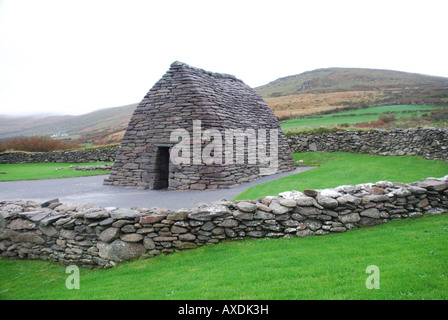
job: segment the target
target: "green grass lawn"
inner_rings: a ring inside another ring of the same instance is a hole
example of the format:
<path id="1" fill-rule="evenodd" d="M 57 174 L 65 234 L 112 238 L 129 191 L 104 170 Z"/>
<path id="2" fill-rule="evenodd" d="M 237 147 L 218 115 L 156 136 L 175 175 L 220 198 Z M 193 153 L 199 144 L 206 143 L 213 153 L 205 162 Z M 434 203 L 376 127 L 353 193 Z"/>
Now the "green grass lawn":
<path id="1" fill-rule="evenodd" d="M 293 129 L 326 126 L 333 126 L 346 123 L 351 124 L 375 121 L 378 121 L 379 115 L 385 112 L 395 112 L 397 118 L 409 117 L 413 115 L 421 115 L 425 113 L 429 114 L 431 110 L 445 107 L 447 106 L 415 105 L 395 105 L 391 106 L 383 106 L 344 111 L 325 115 L 321 115 L 317 118 L 306 117 L 301 119 L 289 119 L 280 122 L 282 129 L 286 131 Z M 404 111 L 414 111 L 410 113 L 401 113 Z M 417 113 L 417 111 L 423 111 L 421 110 L 427 111 Z"/>
<path id="2" fill-rule="evenodd" d="M 6 174 L 0 174 L 0 181 L 32 180 L 40 179 L 61 178 L 85 176 L 104 174 L 108 174 L 110 172 L 105 170 L 85 171 L 75 171 L 74 168 L 69 168 L 70 165 L 84 166 L 95 165 L 101 165 L 113 162 L 103 162 L 101 163 L 83 163 L 79 164 L 73 163 L 39 163 L 17 164 L 0 164 L 0 172 L 6 172 Z M 57 168 L 65 168 L 57 171 Z"/>
<path id="3" fill-rule="evenodd" d="M 448 299 L 448 214 L 396 221 L 370 228 L 362 228 L 344 233 L 301 238 L 248 240 L 222 243 L 145 260 L 139 260 L 123 263 L 112 269 L 102 270 L 80 269 L 80 289 L 67 290 L 65 283 L 68 276 L 65 272 L 65 267 L 54 263 L 39 261 L 0 260 L 0 299 L 204 299 L 271 299 L 390 299 Z M 379 268 L 380 289 L 366 289 L 366 280 L 369 275 L 365 269 L 372 264 Z"/>
<path id="4" fill-rule="evenodd" d="M 270 195 L 277 195 L 281 192 L 294 190 L 301 191 L 305 189 L 321 189 L 335 187 L 349 184 L 374 183 L 378 181 L 384 180 L 407 183 L 421 180 L 422 178 L 433 177 L 441 177 L 448 174 L 448 164 L 443 161 L 426 160 L 420 157 L 414 156 L 385 156 L 358 154 L 341 152 L 331 153 L 315 151 L 317 152 L 297 153 L 293 154 L 295 161 L 304 160 L 303 165 L 312 166 L 319 165 L 319 167 L 306 172 L 290 176 L 248 188 L 233 200 L 254 199 Z"/>

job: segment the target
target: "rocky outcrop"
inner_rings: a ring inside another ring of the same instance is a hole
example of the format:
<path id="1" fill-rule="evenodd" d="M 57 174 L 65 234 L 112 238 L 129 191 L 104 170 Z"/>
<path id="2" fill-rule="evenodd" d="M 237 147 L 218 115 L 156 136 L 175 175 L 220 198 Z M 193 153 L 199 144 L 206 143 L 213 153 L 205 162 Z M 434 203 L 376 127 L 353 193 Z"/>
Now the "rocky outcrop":
<path id="1" fill-rule="evenodd" d="M 346 185 L 331 189 L 282 192 L 278 197 L 267 197 L 256 200 L 237 201 L 233 202 L 225 200 L 191 209 L 167 210 L 160 209 L 100 207 L 94 204 L 63 204 L 56 199 L 41 203 L 29 201 L 0 201 L 0 257 L 19 259 L 37 259 L 54 261 L 66 265 L 77 265 L 89 268 L 99 267 L 104 268 L 113 266 L 118 262 L 140 257 L 146 258 L 224 241 L 248 238 L 290 238 L 344 232 L 355 228 L 373 226 L 394 220 L 420 217 L 425 214 L 430 215 L 446 213 L 448 209 L 448 175 L 440 179 L 429 178 L 422 181 L 408 184 L 383 181 L 358 185 Z"/>

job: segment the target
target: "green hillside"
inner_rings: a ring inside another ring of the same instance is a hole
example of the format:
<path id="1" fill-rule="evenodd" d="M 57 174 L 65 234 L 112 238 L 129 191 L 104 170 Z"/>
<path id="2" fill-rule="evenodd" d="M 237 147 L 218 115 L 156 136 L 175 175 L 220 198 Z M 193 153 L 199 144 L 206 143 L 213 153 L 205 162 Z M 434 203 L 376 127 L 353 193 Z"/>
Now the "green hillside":
<path id="1" fill-rule="evenodd" d="M 387 113 L 393 115 L 394 119 L 390 125 L 396 127 L 402 124 L 406 118 L 409 123 L 412 119 L 417 126 L 438 126 L 446 127 L 448 112 L 448 106 L 420 105 L 390 105 L 388 106 L 380 106 L 346 111 L 334 112 L 329 114 L 311 115 L 306 115 L 296 118 L 287 119 L 279 122 L 282 128 L 286 133 L 290 130 L 295 131 L 302 129 L 319 127 L 338 126 L 348 127 L 351 126 L 365 127 L 372 126 L 374 121 L 379 121 L 381 116 Z M 444 115 L 441 114 L 444 118 L 437 121 L 430 116 L 433 110 L 443 109 Z M 376 125 L 379 127 L 385 127 L 379 124 Z M 367 124 L 367 126 L 363 126 L 360 124 Z"/>
<path id="2" fill-rule="evenodd" d="M 387 70 L 352 68 L 329 68 L 325 69 L 319 69 L 281 78 L 254 89 L 264 98 L 282 96 L 301 93 L 322 93 L 342 91 L 361 90 L 381 90 L 390 91 L 390 93 L 414 93 L 418 92 L 423 96 L 430 98 L 436 98 L 440 93 L 446 99 L 448 92 L 448 78 L 431 76 L 397 71 Z"/>
<path id="3" fill-rule="evenodd" d="M 387 70 L 344 68 L 329 68 L 315 70 L 281 78 L 254 89 L 262 96 L 276 116 L 280 119 L 289 119 L 311 114 L 331 112 L 343 108 L 362 108 L 378 105 L 430 105 L 435 106 L 448 105 L 448 78 L 430 76 L 418 74 Z M 103 109 L 79 116 L 34 116 L 18 117 L 0 116 L 0 140 L 14 137 L 39 135 L 65 139 L 81 144 L 101 144 L 120 143 L 130 118 L 137 104 L 125 105 L 127 106 Z M 330 122 L 339 122 L 343 119 L 329 119 Z M 346 123 L 352 123 L 354 119 L 347 119 Z"/>
<path id="4" fill-rule="evenodd" d="M 131 116 L 137 105 L 137 103 L 125 106 L 101 109 L 93 112 L 77 116 L 53 116 L 41 117 L 37 116 L 21 117 L 0 116 L 0 139 L 20 136 L 49 135 L 66 134 L 71 138 L 83 135 L 94 135 L 100 132 L 113 132 L 125 130 Z"/>

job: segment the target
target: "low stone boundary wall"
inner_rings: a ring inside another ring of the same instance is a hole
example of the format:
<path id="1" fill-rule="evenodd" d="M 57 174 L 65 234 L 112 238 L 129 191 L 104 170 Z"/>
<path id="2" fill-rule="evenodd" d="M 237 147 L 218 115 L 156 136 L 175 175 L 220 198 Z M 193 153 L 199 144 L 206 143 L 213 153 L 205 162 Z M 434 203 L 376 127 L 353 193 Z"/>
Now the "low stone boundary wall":
<path id="1" fill-rule="evenodd" d="M 116 154 L 119 148 L 118 145 L 114 147 L 109 147 L 87 150 L 60 151 L 50 152 L 27 153 L 19 152 L 8 152 L 0 153 L 0 164 L 9 164 L 32 163 L 43 163 L 47 162 L 54 163 L 78 163 L 101 162 L 114 162 Z"/>
<path id="2" fill-rule="evenodd" d="M 390 131 L 382 130 L 360 131 L 341 131 L 322 133 L 312 133 L 294 134 L 288 137 L 288 142 L 292 152 L 323 151 L 342 151 L 356 153 L 399 156 L 406 155 L 417 155 L 434 160 L 448 160 L 448 130 L 441 128 L 421 128 L 417 129 L 397 129 Z"/>
<path id="3" fill-rule="evenodd" d="M 113 166 L 113 164 L 105 164 L 103 165 L 84 166 L 82 166 L 80 167 L 75 165 L 71 165 L 70 168 L 74 168 L 76 172 L 77 171 L 86 171 L 105 170 L 111 170 Z"/>
<path id="4" fill-rule="evenodd" d="M 417 129 L 397 129 L 390 131 L 383 130 L 355 131 L 350 130 L 320 133 L 303 133 L 290 135 L 287 140 L 292 152 L 325 151 L 332 152 L 339 151 L 370 154 L 399 156 L 404 155 L 419 155 L 428 159 L 448 161 L 448 130 L 441 128 L 421 128 Z M 12 152 L 8 153 L 0 153 L 0 164 L 53 162 L 60 163 L 113 162 L 114 162 L 119 146 L 88 150 L 29 153 Z"/>
<path id="5" fill-rule="evenodd" d="M 398 219 L 415 218 L 420 216 L 446 213 L 448 209 L 448 175 L 440 179 L 426 179 L 421 182 L 406 184 L 381 181 L 374 184 L 350 185 L 342 186 L 332 189 L 282 192 L 279 197 L 267 197 L 252 201 L 222 201 L 192 209 L 173 210 L 134 208 L 101 208 L 94 204 L 81 205 L 60 203 L 57 199 L 43 203 L 28 201 L 0 201 L 0 257 L 47 260 L 66 265 L 76 265 L 89 268 L 99 267 L 104 268 L 113 266 L 118 262 L 138 257 L 146 258 L 224 241 L 248 238 L 270 238 L 319 235 L 346 231 L 357 228 L 377 225 Z"/>

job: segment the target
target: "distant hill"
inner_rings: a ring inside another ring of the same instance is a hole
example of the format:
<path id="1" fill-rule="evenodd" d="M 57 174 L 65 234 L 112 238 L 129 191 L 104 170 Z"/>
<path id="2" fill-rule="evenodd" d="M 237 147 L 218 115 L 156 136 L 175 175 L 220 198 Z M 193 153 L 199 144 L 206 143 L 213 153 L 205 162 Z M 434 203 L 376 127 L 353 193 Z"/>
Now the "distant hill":
<path id="1" fill-rule="evenodd" d="M 448 78 L 387 70 L 348 68 L 329 68 L 315 70 L 281 78 L 254 89 L 264 98 L 278 118 L 286 118 L 297 115 L 310 114 L 342 108 L 353 108 L 389 104 L 417 104 L 448 105 Z M 0 116 L 0 140 L 20 136 L 46 135 L 81 143 L 107 144 L 121 141 L 129 120 L 138 103 L 119 107 L 102 109 L 87 114 L 76 116 L 42 116 L 12 117 Z"/>
<path id="2" fill-rule="evenodd" d="M 11 137 L 41 135 L 54 136 L 66 139 L 74 140 L 80 142 L 96 141 L 102 139 L 107 139 L 108 136 L 123 132 L 125 130 L 130 118 L 138 104 L 132 104 L 119 107 L 101 109 L 87 114 L 76 116 L 29 116 L 23 117 L 0 116 L 0 139 L 6 139 Z M 104 143 L 108 143 L 113 142 L 113 138 L 110 142 L 104 141 Z"/>
<path id="3" fill-rule="evenodd" d="M 307 114 L 344 107 L 370 106 L 381 104 L 419 104 L 448 105 L 448 78 L 388 70 L 352 68 L 325 68 L 311 71 L 278 79 L 255 89 L 265 100 L 277 116 L 293 114 Z"/>

